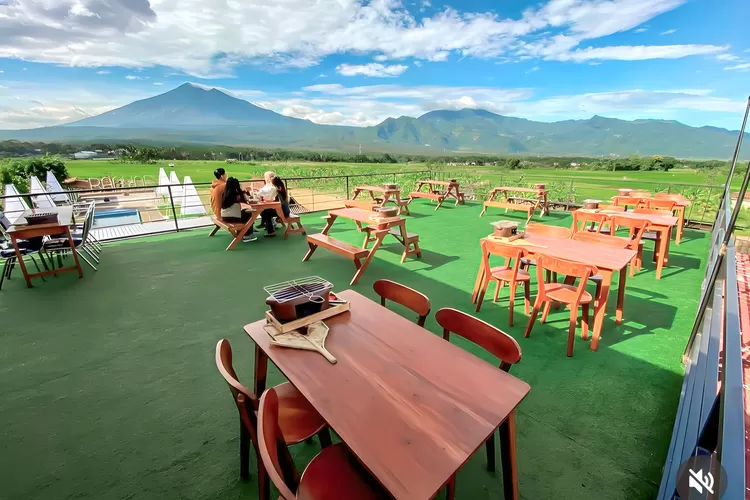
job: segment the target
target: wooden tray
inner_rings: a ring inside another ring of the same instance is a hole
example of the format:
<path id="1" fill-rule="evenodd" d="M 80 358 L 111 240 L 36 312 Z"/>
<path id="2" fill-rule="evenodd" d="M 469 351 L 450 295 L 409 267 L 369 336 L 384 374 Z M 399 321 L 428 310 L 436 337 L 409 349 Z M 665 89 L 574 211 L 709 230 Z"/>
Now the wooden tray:
<path id="1" fill-rule="evenodd" d="M 349 310 L 351 305 L 347 302 L 334 305 L 325 310 L 294 321 L 283 323 L 279 322 L 273 315 L 271 311 L 266 311 L 266 316 L 267 322 L 273 326 L 278 333 L 287 333 L 292 331 L 309 325 L 317 321 L 321 321 Z"/>

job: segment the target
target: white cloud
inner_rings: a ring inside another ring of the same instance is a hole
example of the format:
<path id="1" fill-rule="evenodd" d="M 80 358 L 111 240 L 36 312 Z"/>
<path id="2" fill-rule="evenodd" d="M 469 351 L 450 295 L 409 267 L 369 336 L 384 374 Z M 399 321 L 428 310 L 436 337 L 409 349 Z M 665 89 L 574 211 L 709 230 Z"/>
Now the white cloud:
<path id="1" fill-rule="evenodd" d="M 325 78 L 329 75 L 325 74 L 321 74 L 323 73 L 319 74 L 318 78 Z"/>
<path id="2" fill-rule="evenodd" d="M 655 59 L 673 59 L 696 55 L 710 54 L 727 50 L 729 46 L 701 45 L 666 45 L 662 46 L 616 46 L 579 49 L 569 52 L 555 54 L 546 58 L 562 61 L 573 61 L 580 62 L 594 59 L 601 60 L 618 60 L 629 61 Z"/>
<path id="3" fill-rule="evenodd" d="M 141 80 L 142 78 L 142 77 L 134 75 L 127 75 L 125 78 L 128 80 Z"/>
<path id="4" fill-rule="evenodd" d="M 428 0 L 423 0 L 421 4 L 423 8 L 424 7 L 430 7 L 432 5 L 430 1 Z"/>
<path id="5" fill-rule="evenodd" d="M 670 29 L 660 33 L 660 35 L 669 35 L 674 33 L 678 30 L 674 29 Z"/>
<path id="6" fill-rule="evenodd" d="M 272 10 L 262 3 L 221 0 L 16 0 L 0 3 L 0 57 L 84 67 L 115 66 L 134 68 L 163 66 L 200 77 L 230 76 L 237 65 L 251 63 L 265 66 L 310 67 L 331 54 L 369 54 L 383 61 L 410 58 L 443 62 L 452 54 L 479 58 L 514 57 L 517 44 L 544 42 L 552 36 L 548 31 L 564 36 L 569 51 L 581 42 L 632 29 L 658 15 L 680 6 L 687 0 L 549 0 L 541 6 L 528 9 L 517 19 L 507 19 L 491 12 L 460 12 L 451 8 L 444 8 L 430 16 L 417 19 L 397 0 L 288 0 L 274 4 Z"/>
<path id="7" fill-rule="evenodd" d="M 535 66 L 533 67 L 527 71 L 526 72 L 527 74 L 530 73 L 538 71 L 540 68 L 539 66 Z"/>
<path id="8" fill-rule="evenodd" d="M 733 61 L 740 60 L 740 57 L 730 54 L 720 54 L 716 56 L 716 59 L 720 61 Z"/>
<path id="9" fill-rule="evenodd" d="M 634 30 L 636 31 L 634 32 L 639 33 L 647 32 L 648 28 L 638 28 Z"/>
<path id="10" fill-rule="evenodd" d="M 111 73 L 110 71 L 106 70 L 102 70 L 95 72 L 100 75 L 106 75 Z"/>
<path id="11" fill-rule="evenodd" d="M 161 82 L 154 82 L 153 85 L 156 86 L 162 86 L 165 85 Z"/>
<path id="12" fill-rule="evenodd" d="M 342 64 L 336 67 L 336 71 L 343 76 L 353 76 L 360 75 L 372 77 L 394 77 L 400 75 L 408 69 L 408 66 L 404 65 L 392 65 L 386 66 L 379 63 L 370 63 L 363 65 L 358 65 Z"/>
<path id="13" fill-rule="evenodd" d="M 743 64 L 739 64 L 732 66 L 725 67 L 724 70 L 730 70 L 746 72 L 746 71 L 750 71 L 750 63 L 741 63 Z"/>

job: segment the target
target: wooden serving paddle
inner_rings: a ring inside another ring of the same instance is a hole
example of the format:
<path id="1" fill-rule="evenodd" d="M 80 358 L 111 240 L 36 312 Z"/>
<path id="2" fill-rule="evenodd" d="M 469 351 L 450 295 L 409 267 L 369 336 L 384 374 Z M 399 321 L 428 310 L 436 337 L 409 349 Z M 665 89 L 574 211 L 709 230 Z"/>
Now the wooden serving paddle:
<path id="1" fill-rule="evenodd" d="M 270 343 L 273 345 L 295 349 L 315 351 L 321 354 L 332 364 L 338 363 L 336 359 L 325 347 L 325 341 L 329 331 L 328 326 L 320 320 L 311 324 L 307 328 L 307 334 L 302 334 L 296 330 L 285 333 L 277 333 L 275 328 L 271 325 L 267 325 L 266 328 L 271 337 Z"/>

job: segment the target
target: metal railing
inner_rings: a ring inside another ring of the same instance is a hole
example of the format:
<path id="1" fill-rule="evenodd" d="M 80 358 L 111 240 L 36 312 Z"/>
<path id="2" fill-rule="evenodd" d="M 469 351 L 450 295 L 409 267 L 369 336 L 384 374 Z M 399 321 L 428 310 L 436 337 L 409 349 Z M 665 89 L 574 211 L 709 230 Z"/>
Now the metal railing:
<path id="1" fill-rule="evenodd" d="M 657 499 L 681 498 L 676 490 L 679 479 L 680 466 L 692 457 L 700 455 L 715 455 L 726 473 L 725 481 L 719 470 L 711 471 L 715 482 L 713 488 L 717 493 L 725 489 L 723 499 L 745 499 L 745 413 L 743 379 L 742 340 L 736 258 L 733 235 L 750 179 L 750 163 L 748 163 L 736 203 L 732 205 L 730 182 L 733 175 L 750 104 L 750 99 L 729 175 L 719 202 L 719 208 L 713 225 L 706 273 L 702 286 L 697 315 L 684 352 L 683 358 L 686 368 L 674 427 Z"/>

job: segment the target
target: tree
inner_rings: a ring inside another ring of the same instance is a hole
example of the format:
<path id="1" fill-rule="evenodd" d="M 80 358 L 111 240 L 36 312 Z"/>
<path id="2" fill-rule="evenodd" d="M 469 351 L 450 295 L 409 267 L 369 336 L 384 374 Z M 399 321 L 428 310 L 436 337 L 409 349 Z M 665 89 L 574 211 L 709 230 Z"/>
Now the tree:
<path id="1" fill-rule="evenodd" d="M 29 176 L 35 176 L 43 181 L 46 179 L 47 171 L 51 171 L 59 181 L 66 179 L 68 174 L 64 161 L 58 156 L 45 155 L 21 160 L 13 160 L 4 165 L 0 170 L 0 178 L 3 184 L 12 184 L 22 193 L 29 191 Z"/>

